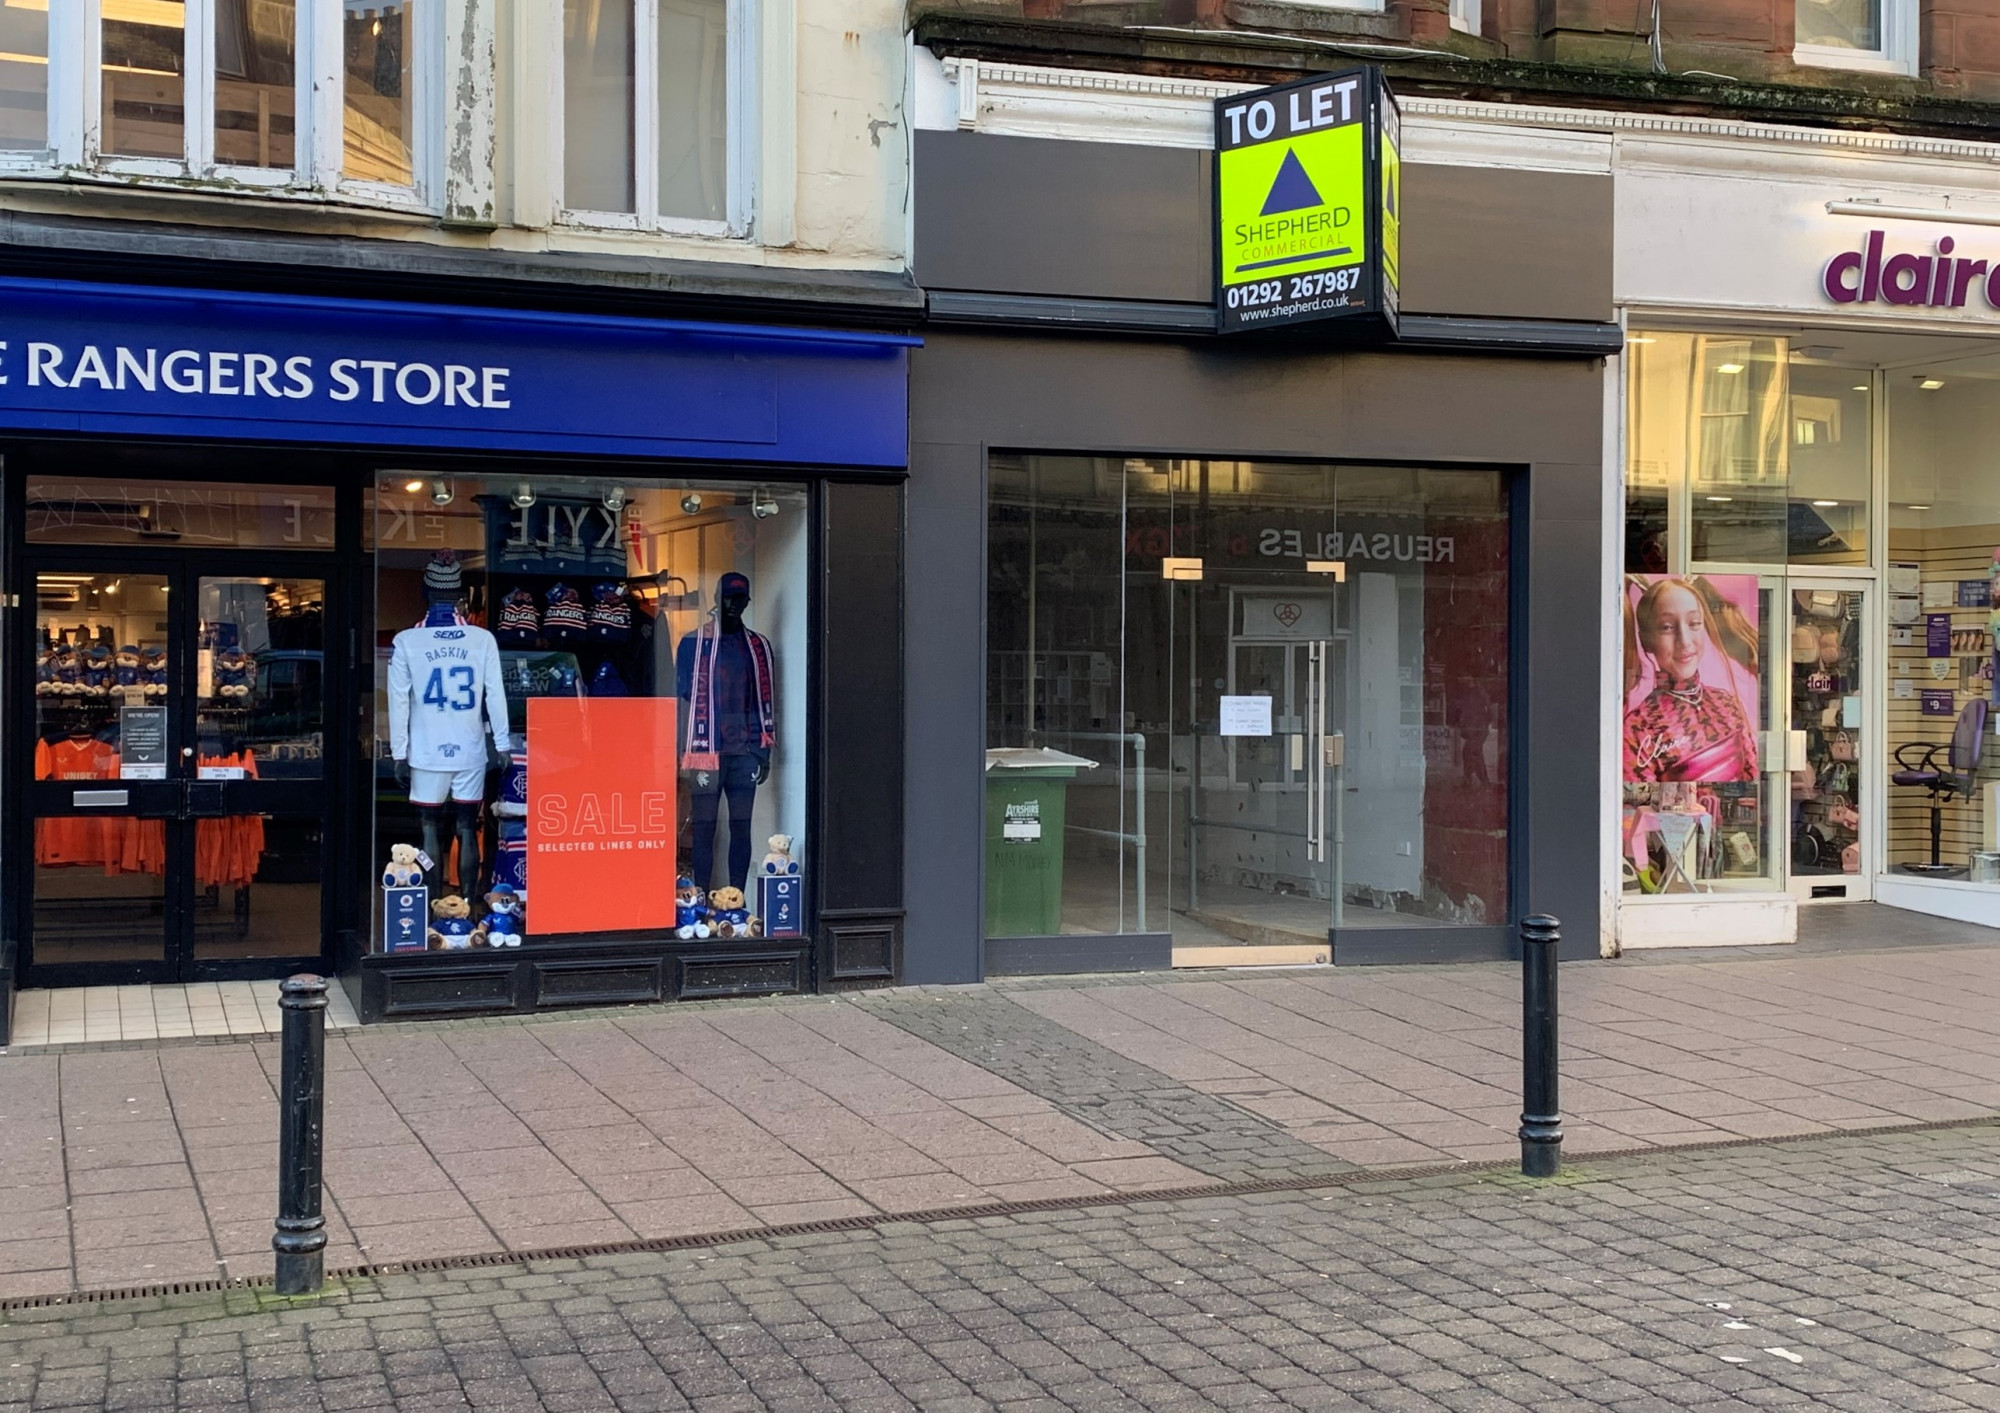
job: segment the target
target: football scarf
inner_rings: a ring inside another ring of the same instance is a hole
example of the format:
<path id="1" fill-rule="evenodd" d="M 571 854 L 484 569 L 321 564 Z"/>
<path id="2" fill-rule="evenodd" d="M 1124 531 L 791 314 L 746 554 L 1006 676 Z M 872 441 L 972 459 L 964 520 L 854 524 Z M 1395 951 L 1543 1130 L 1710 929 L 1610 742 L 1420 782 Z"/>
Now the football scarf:
<path id="1" fill-rule="evenodd" d="M 720 625 L 713 618 L 698 629 L 693 661 L 688 719 L 681 764 L 685 770 L 720 770 L 720 757 L 714 744 L 717 713 L 715 699 L 715 664 L 721 638 Z M 767 751 L 774 745 L 773 662 L 769 641 L 746 626 L 741 630 L 750 654 L 758 703 L 761 747 Z"/>

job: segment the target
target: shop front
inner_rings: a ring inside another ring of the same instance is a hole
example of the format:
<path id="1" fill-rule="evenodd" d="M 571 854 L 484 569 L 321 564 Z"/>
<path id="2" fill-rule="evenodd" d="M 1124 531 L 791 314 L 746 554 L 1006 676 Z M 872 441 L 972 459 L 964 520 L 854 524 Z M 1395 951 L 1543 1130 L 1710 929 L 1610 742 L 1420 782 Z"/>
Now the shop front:
<path id="1" fill-rule="evenodd" d="M 896 978 L 901 948 L 901 517 L 908 339 L 901 336 L 11 279 L 0 318 L 0 426 L 6 542 L 4 941 L 0 941 L 0 1020 L 15 987 L 275 976 L 306 967 L 336 969 L 365 1019 L 804 990 Z"/>
<path id="2" fill-rule="evenodd" d="M 1598 951 L 1593 868 L 1601 815 L 1594 717 L 1601 649 L 1595 615 L 1578 613 L 1603 564 L 1604 360 L 1621 342 L 1610 317 L 1610 188 L 1602 178 L 1454 163 L 1422 103 L 1402 113 L 1400 328 L 1263 330 L 1222 316 L 1216 290 L 1213 106 L 1246 86 L 950 61 L 920 72 L 914 252 L 932 319 L 912 369 L 910 755 L 929 762 L 910 790 L 910 927 L 951 944 L 911 960 L 910 980 L 960 981 L 1004 973 L 1505 957 L 1525 912 L 1562 916 L 1568 955 Z M 1300 178 L 1278 150 L 1258 173 L 1243 222 L 1319 202 L 1330 171 L 1307 154 Z"/>
<path id="3" fill-rule="evenodd" d="M 1784 943 L 1797 937 L 1799 908 L 1867 901 L 2000 927 L 2000 798 L 1994 696 L 1996 566 L 2000 566 L 2000 484 L 1992 391 L 2000 364 L 2000 252 L 1978 194 L 1992 190 L 1990 146 L 1757 128 L 1714 122 L 1668 140 L 1631 135 L 1619 149 L 1619 295 L 1629 335 L 1619 423 L 1623 444 L 1623 556 L 1606 627 L 1624 646 L 1605 731 L 1617 742 L 1619 823 L 1609 875 L 1622 947 Z M 1746 183 L 1725 171 L 1754 164 L 1764 179 Z"/>

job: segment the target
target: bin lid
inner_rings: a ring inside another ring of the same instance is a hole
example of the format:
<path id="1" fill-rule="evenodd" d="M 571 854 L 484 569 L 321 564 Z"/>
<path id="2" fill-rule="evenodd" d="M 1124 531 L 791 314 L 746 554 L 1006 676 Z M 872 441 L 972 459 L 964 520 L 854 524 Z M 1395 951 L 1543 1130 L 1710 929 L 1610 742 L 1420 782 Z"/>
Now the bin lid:
<path id="1" fill-rule="evenodd" d="M 1096 768 L 1097 762 L 1046 747 L 994 748 L 986 751 L 986 769 L 1034 770 L 1067 776 L 1073 775 L 1078 768 Z"/>

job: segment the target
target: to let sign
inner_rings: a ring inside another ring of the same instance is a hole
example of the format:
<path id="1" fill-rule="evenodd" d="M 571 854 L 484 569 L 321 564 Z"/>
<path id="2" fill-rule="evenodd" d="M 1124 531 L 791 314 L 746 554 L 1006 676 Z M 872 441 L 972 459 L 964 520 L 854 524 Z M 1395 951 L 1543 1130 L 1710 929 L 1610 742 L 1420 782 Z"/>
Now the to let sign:
<path id="1" fill-rule="evenodd" d="M 1391 334 L 1395 331 L 1400 247 L 1399 112 L 1378 68 L 1360 67 L 1216 100 L 1215 118 L 1218 330 L 1226 333 L 1344 319 Z"/>

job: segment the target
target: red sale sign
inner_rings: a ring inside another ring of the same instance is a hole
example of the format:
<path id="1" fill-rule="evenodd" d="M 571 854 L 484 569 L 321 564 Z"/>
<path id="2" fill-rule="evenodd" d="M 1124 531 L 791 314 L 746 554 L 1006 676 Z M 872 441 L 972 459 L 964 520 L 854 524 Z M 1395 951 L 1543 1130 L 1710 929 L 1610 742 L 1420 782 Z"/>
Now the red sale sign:
<path id="1" fill-rule="evenodd" d="M 528 785 L 527 866 L 529 934 L 540 935 L 671 928 L 675 924 L 677 734 L 674 698 L 531 698 L 527 709 Z"/>

